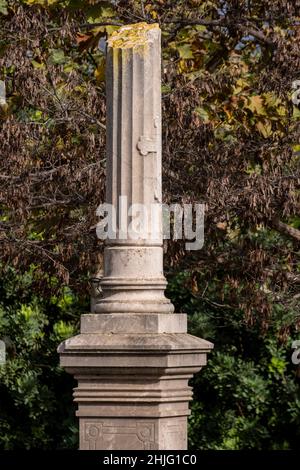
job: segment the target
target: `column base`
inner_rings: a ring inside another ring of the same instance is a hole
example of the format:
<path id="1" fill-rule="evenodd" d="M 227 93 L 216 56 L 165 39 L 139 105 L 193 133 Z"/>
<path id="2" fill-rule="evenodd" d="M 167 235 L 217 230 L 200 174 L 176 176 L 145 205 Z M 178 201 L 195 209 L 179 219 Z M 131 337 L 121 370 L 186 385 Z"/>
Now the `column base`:
<path id="1" fill-rule="evenodd" d="M 192 391 L 187 381 L 206 364 L 206 355 L 214 346 L 205 340 L 186 334 L 186 314 L 151 314 L 147 315 L 101 314 L 88 314 L 81 317 L 81 334 L 64 341 L 58 348 L 61 365 L 78 380 L 78 386 L 74 392 L 74 399 L 78 406 L 77 416 L 80 422 L 80 449 L 95 450 L 166 450 L 187 448 L 187 418 L 190 413 L 188 403 L 192 397 Z"/>

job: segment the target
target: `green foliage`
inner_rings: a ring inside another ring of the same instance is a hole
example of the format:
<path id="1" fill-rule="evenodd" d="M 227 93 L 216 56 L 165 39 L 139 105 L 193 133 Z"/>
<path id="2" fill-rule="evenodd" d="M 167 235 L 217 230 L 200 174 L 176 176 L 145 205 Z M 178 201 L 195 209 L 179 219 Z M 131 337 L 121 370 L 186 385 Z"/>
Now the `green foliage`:
<path id="1" fill-rule="evenodd" d="M 214 303 L 218 293 L 218 283 L 214 280 L 210 280 L 210 289 L 206 289 L 205 297 L 195 295 L 195 287 L 191 289 L 190 273 L 186 272 L 170 278 L 169 295 L 175 303 L 177 311 L 187 312 L 189 316 L 189 332 L 208 339 L 215 343 L 215 348 L 208 358 L 208 364 L 196 377 L 193 384 L 195 393 L 189 425 L 190 446 L 194 449 L 234 450 L 245 449 L 297 449 L 300 441 L 300 391 L 297 367 L 291 363 L 291 339 L 283 343 L 280 339 L 280 332 L 290 321 L 289 317 L 282 315 L 274 308 L 269 330 L 265 332 L 254 326 L 247 325 L 241 311 L 226 308 L 226 295 L 222 305 Z M 294 328 L 294 339 L 300 336 Z M 294 319 L 297 315 L 297 310 L 291 313 Z"/>
<path id="2" fill-rule="evenodd" d="M 0 448 L 8 450 L 37 448 L 42 449 L 77 448 L 77 427 L 71 389 L 74 384 L 72 379 L 58 365 L 59 359 L 56 349 L 60 342 L 76 333 L 80 313 L 85 307 L 69 289 L 61 289 L 60 296 L 45 298 L 37 297 L 32 291 L 37 269 L 32 265 L 31 270 L 22 275 L 10 268 L 6 268 L 4 277 L 0 283 L 0 338 L 6 343 L 6 363 L 0 366 Z"/>
<path id="3" fill-rule="evenodd" d="M 7 6 L 7 0 L 0 0 L 0 14 L 5 15 L 9 14 L 8 13 Z"/>

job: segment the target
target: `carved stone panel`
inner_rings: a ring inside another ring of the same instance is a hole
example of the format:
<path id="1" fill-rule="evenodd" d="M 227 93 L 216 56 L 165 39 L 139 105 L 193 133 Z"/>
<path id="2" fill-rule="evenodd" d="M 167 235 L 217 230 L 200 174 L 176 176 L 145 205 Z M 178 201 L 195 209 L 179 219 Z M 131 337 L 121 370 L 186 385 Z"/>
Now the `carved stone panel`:
<path id="1" fill-rule="evenodd" d="M 158 449 L 157 439 L 158 441 L 158 420 L 145 420 L 123 419 L 104 419 L 100 421 L 96 419 L 80 419 L 80 437 L 81 443 L 80 448 L 87 450 L 128 450 L 132 449 L 141 450 L 153 450 Z"/>

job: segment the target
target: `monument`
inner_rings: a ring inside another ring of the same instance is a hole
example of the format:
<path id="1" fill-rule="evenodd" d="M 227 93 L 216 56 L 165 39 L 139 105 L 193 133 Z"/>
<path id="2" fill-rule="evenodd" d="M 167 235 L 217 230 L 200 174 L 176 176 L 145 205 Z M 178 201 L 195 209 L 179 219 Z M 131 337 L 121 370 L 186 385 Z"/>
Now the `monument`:
<path id="1" fill-rule="evenodd" d="M 74 399 L 77 404 L 80 429 L 80 449 L 132 450 L 187 449 L 187 420 L 192 392 L 187 381 L 206 364 L 206 356 L 214 345 L 204 340 L 187 334 L 187 318 L 185 314 L 173 314 L 174 307 L 164 294 L 166 282 L 163 272 L 163 241 L 161 203 L 162 198 L 161 177 L 161 32 L 157 24 L 140 23 L 122 27 L 109 38 L 107 53 L 107 202 L 115 206 L 118 223 L 114 236 L 107 238 L 104 251 L 104 272 L 100 285 L 104 295 L 93 303 L 93 313 L 82 315 L 80 334 L 65 341 L 59 346 L 60 364 L 77 379 L 78 385 L 74 392 Z M 134 204 L 139 205 L 146 210 L 149 220 L 144 232 L 137 237 L 133 231 L 127 230 L 133 221 L 128 208 Z"/>

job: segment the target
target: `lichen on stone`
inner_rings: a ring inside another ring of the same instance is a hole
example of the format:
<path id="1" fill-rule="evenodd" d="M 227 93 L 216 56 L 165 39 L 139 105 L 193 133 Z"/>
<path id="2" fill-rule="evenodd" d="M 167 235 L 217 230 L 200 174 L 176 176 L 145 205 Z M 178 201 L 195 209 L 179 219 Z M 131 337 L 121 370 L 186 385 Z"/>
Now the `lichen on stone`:
<path id="1" fill-rule="evenodd" d="M 149 38 L 147 33 L 152 30 L 160 28 L 157 23 L 153 24 L 148 24 L 143 22 L 130 25 L 126 25 L 122 27 L 117 31 L 114 32 L 108 41 L 108 46 L 114 48 L 133 48 L 139 46 L 146 45 Z"/>

